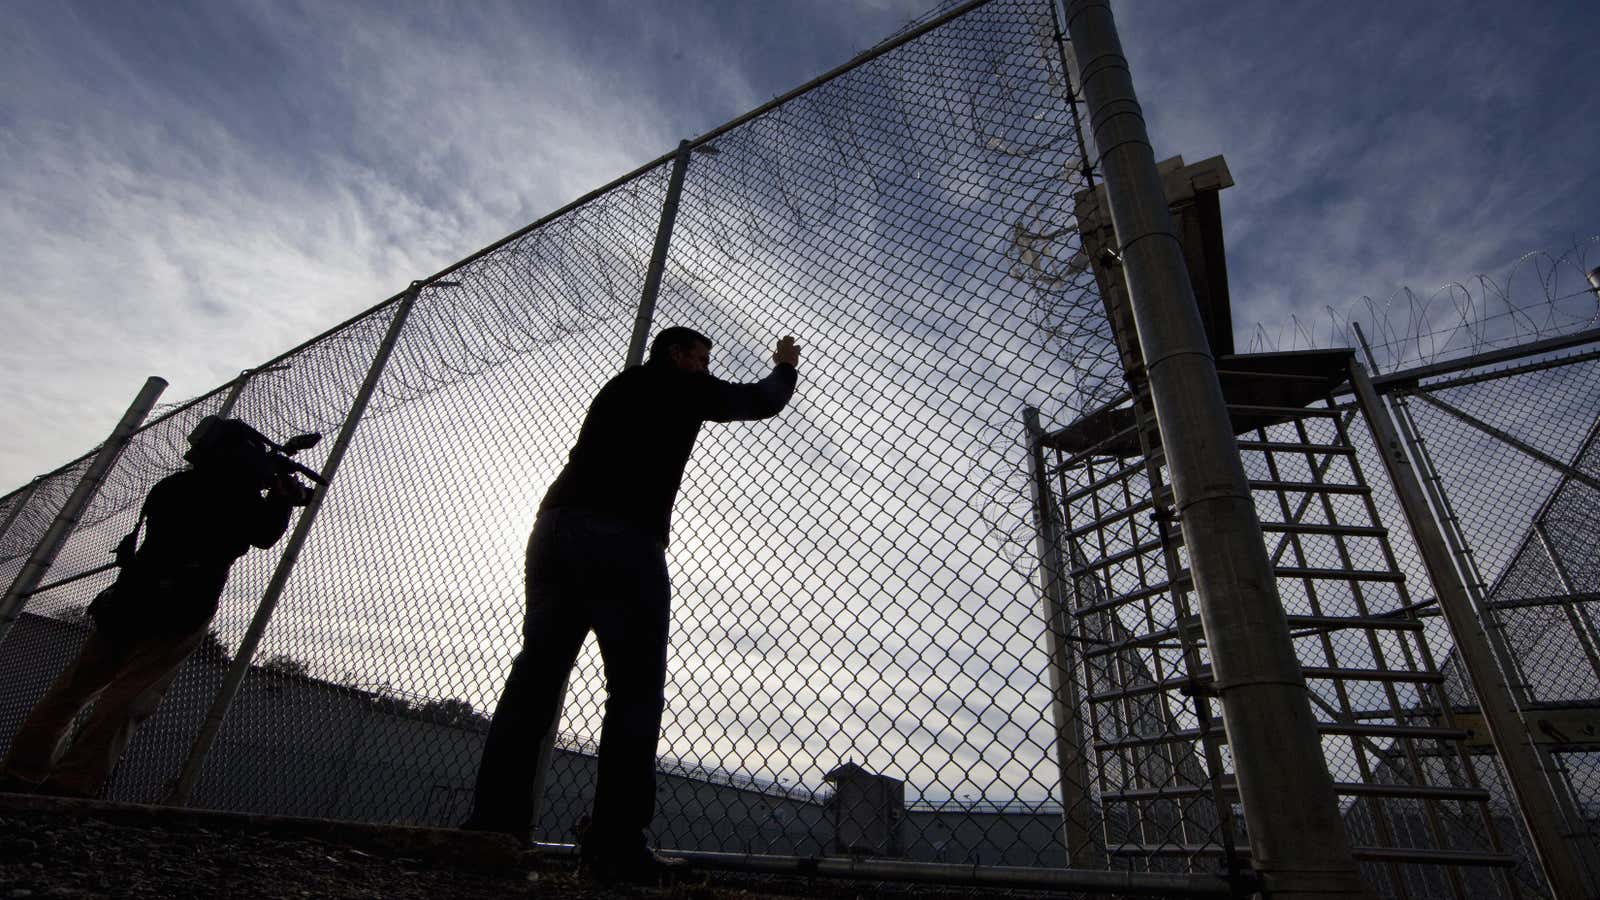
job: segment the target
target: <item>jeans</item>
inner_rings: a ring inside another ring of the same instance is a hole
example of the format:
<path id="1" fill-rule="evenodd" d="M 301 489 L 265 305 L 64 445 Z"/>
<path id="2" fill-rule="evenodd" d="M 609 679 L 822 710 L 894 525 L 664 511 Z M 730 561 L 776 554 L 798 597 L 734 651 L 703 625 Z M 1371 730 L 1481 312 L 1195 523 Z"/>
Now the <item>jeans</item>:
<path id="1" fill-rule="evenodd" d="M 526 835 L 532 815 L 535 768 L 543 736 L 555 726 L 563 686 L 588 631 L 594 630 L 603 659 L 608 694 L 599 745 L 596 795 L 585 850 L 628 852 L 645 846 L 644 832 L 655 813 L 655 755 L 664 704 L 670 587 L 663 548 L 636 526 L 600 513 L 575 508 L 542 511 L 529 539 L 526 562 L 526 611 L 523 648 L 513 663 L 491 724 L 479 768 L 470 826 Z"/>
<path id="2" fill-rule="evenodd" d="M 126 748 L 136 728 L 156 710 L 187 657 L 199 646 L 207 631 L 204 625 L 183 634 L 127 638 L 108 637 L 98 628 L 91 632 L 76 658 L 46 691 L 20 728 L 0 769 L 1 774 L 36 784 L 48 780 L 53 786 L 73 793 L 91 796 L 98 795 Z M 62 746 L 75 717 L 91 702 L 95 704 L 67 747 Z"/>

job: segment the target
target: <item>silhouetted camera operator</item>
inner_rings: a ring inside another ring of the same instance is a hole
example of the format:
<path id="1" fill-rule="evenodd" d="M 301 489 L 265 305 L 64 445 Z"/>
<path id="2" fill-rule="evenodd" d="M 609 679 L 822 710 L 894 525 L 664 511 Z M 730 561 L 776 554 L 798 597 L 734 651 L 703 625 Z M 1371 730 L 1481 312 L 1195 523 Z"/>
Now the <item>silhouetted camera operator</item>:
<path id="1" fill-rule="evenodd" d="M 295 477 L 295 471 L 321 479 L 286 457 L 317 442 L 317 435 L 302 435 L 279 447 L 239 420 L 206 416 L 188 438 L 191 448 L 184 456 L 193 466 L 161 479 L 147 495 L 134 529 L 116 548 L 119 578 L 91 602 L 88 613 L 95 626 L 79 653 L 36 704 L 16 736 L 0 769 L 0 790 L 27 791 L 63 796 L 93 797 L 100 792 L 138 724 L 153 714 L 185 659 L 201 644 L 216 610 L 232 564 L 252 547 L 267 549 L 284 535 L 293 506 L 309 503 L 311 489 Z M 67 747 L 61 746 L 72 721 L 92 701 L 94 707 Z M 142 544 L 137 541 L 141 524 L 146 529 Z"/>

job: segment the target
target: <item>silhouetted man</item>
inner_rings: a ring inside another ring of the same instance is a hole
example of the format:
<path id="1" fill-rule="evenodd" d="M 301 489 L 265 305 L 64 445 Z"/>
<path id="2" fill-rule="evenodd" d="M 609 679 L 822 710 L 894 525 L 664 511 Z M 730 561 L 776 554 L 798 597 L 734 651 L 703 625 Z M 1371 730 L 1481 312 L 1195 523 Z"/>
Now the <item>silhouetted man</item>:
<path id="1" fill-rule="evenodd" d="M 606 383 L 592 403 L 568 463 L 545 495 L 527 549 L 524 647 L 513 663 L 489 731 L 478 776 L 473 812 L 463 827 L 528 837 L 539 743 L 556 716 L 562 687 L 589 629 L 595 632 L 604 662 L 608 693 L 598 753 L 598 772 L 592 822 L 581 840 L 582 859 L 598 877 L 610 880 L 650 879 L 660 864 L 645 842 L 655 803 L 655 754 L 664 704 L 670 592 L 665 556 L 673 503 L 702 422 L 766 419 L 780 413 L 794 392 L 799 350 L 791 336 L 777 342 L 772 373 L 757 383 L 733 384 L 709 375 L 711 340 L 689 328 L 671 327 L 656 335 L 647 364 L 631 367 Z"/>
<path id="2" fill-rule="evenodd" d="M 95 626 L 78 654 L 37 703 L 17 733 L 0 768 L 0 789 L 78 797 L 98 796 L 138 725 L 155 711 L 184 661 L 203 642 L 233 562 L 253 546 L 266 549 L 284 535 L 293 505 L 304 505 L 310 491 L 290 475 L 276 472 L 259 433 L 238 420 L 206 417 L 190 437 L 192 447 L 185 456 L 194 466 L 163 478 L 151 489 L 140 512 L 146 531 L 142 545 L 135 548 L 140 524 L 117 551 L 122 570 L 113 586 L 96 597 L 88 612 Z M 95 705 L 63 753 L 63 739 L 75 717 L 92 701 Z"/>

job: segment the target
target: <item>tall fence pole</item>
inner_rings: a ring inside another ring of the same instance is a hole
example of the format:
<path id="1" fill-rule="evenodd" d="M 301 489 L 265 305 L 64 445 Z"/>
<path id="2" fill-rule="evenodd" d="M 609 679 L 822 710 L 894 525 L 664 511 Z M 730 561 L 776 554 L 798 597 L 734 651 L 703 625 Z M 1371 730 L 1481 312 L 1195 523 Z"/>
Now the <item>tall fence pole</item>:
<path id="1" fill-rule="evenodd" d="M 1062 586 L 1069 573 L 1061 553 L 1061 537 L 1054 511 L 1041 440 L 1043 433 L 1037 408 L 1025 407 L 1023 413 L 1035 502 L 1036 550 L 1040 565 L 1041 590 L 1050 668 L 1049 676 L 1052 693 L 1052 716 L 1056 731 L 1056 752 L 1060 781 L 1064 839 L 1071 868 L 1105 868 L 1105 858 L 1094 838 L 1096 832 L 1090 819 L 1091 787 L 1081 715 L 1082 703 L 1071 639 L 1071 615 Z"/>
<path id="2" fill-rule="evenodd" d="M 654 318 L 654 311 L 667 258 L 683 185 L 693 148 L 690 141 L 682 140 L 673 157 L 673 166 L 643 287 L 624 367 L 643 363 Z M 532 790 L 532 824 L 537 824 L 542 814 L 542 803 L 570 683 L 570 673 L 568 681 L 563 683 L 555 709 L 555 713 L 539 744 Z"/>
<path id="3" fill-rule="evenodd" d="M 342 461 L 420 292 L 431 284 L 417 281 L 402 296 L 321 471 L 328 484 L 317 487 L 309 503 L 302 512 L 220 687 L 209 709 L 172 790 L 165 801 L 172 805 L 188 805 L 207 757 L 230 707 L 247 673 L 254 655 Z M 436 281 L 431 285 L 454 286 L 454 282 Z M 245 376 L 241 375 L 234 397 L 243 386 Z"/>
<path id="4" fill-rule="evenodd" d="M 666 262 L 682 189 L 691 154 L 691 143 L 686 140 L 680 142 L 676 152 L 651 257 L 644 284 L 626 359 L 626 366 L 632 366 L 642 363 L 652 325 L 655 306 Z"/>
<path id="5" fill-rule="evenodd" d="M 1356 866 L 1270 562 L 1209 346 L 1108 0 L 1067 0 L 1065 10 L 1110 206 L 1151 395 L 1188 556 L 1250 839 L 1252 860 L 1266 894 L 1283 898 L 1318 898 L 1368 895 Z"/>
<path id="6" fill-rule="evenodd" d="M 0 643 L 4 640 L 26 601 L 38 586 L 61 548 L 76 527 L 84 511 L 98 492 L 106 476 L 167 385 L 164 379 L 152 375 L 146 381 L 115 427 L 110 436 L 91 461 L 72 493 L 34 549 L 0 602 Z"/>
<path id="7" fill-rule="evenodd" d="M 1422 483 L 1411 463 L 1393 420 L 1389 417 L 1364 367 L 1352 358 L 1350 365 L 1352 387 L 1436 592 L 1438 605 L 1455 641 L 1456 649 L 1477 697 L 1481 713 L 1549 887 L 1558 899 L 1590 896 L 1585 887 L 1586 880 L 1565 838 L 1555 792 L 1540 764 L 1532 739 L 1516 710 L 1506 676 L 1497 663 L 1490 636 L 1475 613 L 1464 581 L 1454 565 L 1444 532 L 1430 510 Z"/>

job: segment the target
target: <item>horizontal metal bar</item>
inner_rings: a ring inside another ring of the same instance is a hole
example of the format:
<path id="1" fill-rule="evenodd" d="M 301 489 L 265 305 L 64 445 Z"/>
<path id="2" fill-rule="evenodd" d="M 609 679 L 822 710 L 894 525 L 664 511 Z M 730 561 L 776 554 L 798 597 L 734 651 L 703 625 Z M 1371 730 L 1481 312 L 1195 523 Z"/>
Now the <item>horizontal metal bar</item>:
<path id="1" fill-rule="evenodd" d="M 1600 327 L 1572 334 L 1485 352 L 1449 361 L 1419 366 L 1371 378 L 1372 384 L 1380 393 L 1427 378 L 1459 372 L 1546 352 L 1552 352 L 1600 341 Z"/>
<path id="2" fill-rule="evenodd" d="M 1291 407 L 1271 405 L 1243 404 L 1229 403 L 1226 408 L 1232 412 L 1273 416 L 1282 416 L 1291 418 L 1318 417 L 1331 418 L 1341 416 L 1341 411 L 1336 408 L 1326 407 Z"/>
<path id="3" fill-rule="evenodd" d="M 1095 749 L 1102 752 L 1165 744 L 1192 743 L 1200 739 L 1201 735 L 1198 729 L 1182 729 L 1155 735 L 1128 737 L 1098 741 L 1093 744 Z M 1218 734 L 1220 741 L 1223 735 Z"/>
<path id="4" fill-rule="evenodd" d="M 1337 723 L 1318 723 L 1318 731 L 1324 734 L 1364 737 L 1389 737 L 1408 739 L 1463 740 L 1471 734 L 1467 729 L 1432 726 L 1372 725 Z"/>
<path id="5" fill-rule="evenodd" d="M 1325 722 L 1318 722 L 1315 727 L 1320 734 L 1359 737 L 1388 737 L 1419 740 L 1464 740 L 1470 735 L 1467 729 L 1429 726 L 1371 725 Z M 1093 744 L 1098 751 L 1108 751 L 1166 744 L 1193 743 L 1203 737 L 1199 729 L 1179 729 L 1158 734 L 1097 741 Z M 1218 732 L 1215 736 L 1220 743 L 1226 743 L 1226 733 Z"/>
<path id="6" fill-rule="evenodd" d="M 1421 390 L 1441 390 L 1508 378 L 1527 373 L 1548 371 L 1562 367 L 1600 359 L 1600 348 L 1564 357 L 1551 358 L 1516 366 L 1448 379 L 1417 386 Z"/>
<path id="7" fill-rule="evenodd" d="M 1163 545 L 1160 538 L 1156 537 L 1112 554 L 1095 560 L 1087 565 L 1070 569 L 1068 574 L 1075 577 L 1094 573 L 1145 553 L 1161 549 Z"/>
<path id="8" fill-rule="evenodd" d="M 1475 800 L 1487 800 L 1491 797 L 1489 790 L 1478 788 L 1469 788 L 1423 785 L 1399 785 L 1356 783 L 1335 783 L 1335 790 L 1339 795 L 1386 797 L 1410 799 Z"/>
<path id="9" fill-rule="evenodd" d="M 1399 785 L 1334 782 L 1335 794 L 1347 796 L 1367 796 L 1411 799 L 1488 800 L 1491 792 L 1480 788 L 1466 788 L 1424 785 Z M 1106 801 L 1138 802 L 1210 795 L 1213 788 L 1209 785 L 1182 785 L 1117 792 L 1104 792 L 1101 798 Z M 1237 793 L 1237 788 L 1231 779 L 1226 779 L 1217 787 L 1225 793 Z"/>
<path id="10" fill-rule="evenodd" d="M 1439 865 L 1500 867 L 1511 868 L 1520 864 L 1520 860 L 1511 855 L 1466 851 L 1459 851 L 1413 848 L 1356 847 L 1353 852 L 1355 858 L 1363 861 L 1409 863 Z"/>
<path id="11" fill-rule="evenodd" d="M 1111 870 L 1021 867 L 923 862 L 853 857 L 805 857 L 666 849 L 661 852 L 684 860 L 695 868 L 786 875 L 831 877 L 871 881 L 890 881 L 1092 893 L 1160 896 L 1235 896 L 1231 885 L 1219 876 L 1207 874 L 1176 874 Z M 577 848 L 567 844 L 534 843 L 533 849 L 550 856 L 575 856 Z"/>
<path id="12" fill-rule="evenodd" d="M 1398 670 L 1386 670 L 1328 667 L 1302 667 L 1302 674 L 1308 678 L 1338 679 L 1352 681 L 1406 682 L 1427 683 L 1442 683 L 1446 677 L 1441 673 Z"/>
<path id="13" fill-rule="evenodd" d="M 1430 849 L 1359 846 L 1353 849 L 1353 856 L 1361 861 L 1471 866 L 1513 867 L 1519 864 L 1519 860 L 1511 855 L 1479 852 Z M 1123 844 L 1107 848 L 1108 854 L 1128 856 L 1222 856 L 1226 850 L 1218 845 L 1180 845 L 1170 844 L 1156 845 Z M 1244 859 L 1250 856 L 1249 846 L 1240 846 L 1235 851 Z"/>
<path id="14" fill-rule="evenodd" d="M 1063 460 L 1048 471 L 1052 474 L 1074 467 L 1091 458 L 1106 455 L 1102 449 L 1122 439 L 1138 430 L 1138 425 L 1131 425 L 1105 436 L 1086 449 L 1082 450 Z"/>
<path id="15" fill-rule="evenodd" d="M 1107 515 L 1092 519 L 1088 524 L 1067 531 L 1067 537 L 1073 540 L 1100 529 L 1113 522 L 1123 519 L 1131 518 L 1154 507 L 1155 503 L 1155 498 L 1148 498 L 1128 507 L 1118 510 Z"/>
<path id="16" fill-rule="evenodd" d="M 1123 641 L 1085 650 L 1083 655 L 1090 658 L 1161 643 L 1179 635 L 1178 627 L 1169 627 L 1159 631 L 1137 636 Z M 1184 625 L 1194 631 L 1200 631 L 1201 627 L 1198 617 L 1191 617 Z"/>
<path id="17" fill-rule="evenodd" d="M 1329 667 L 1302 667 L 1302 675 L 1308 679 L 1334 679 L 1348 681 L 1366 681 L 1432 684 L 1444 683 L 1444 674 L 1401 670 L 1385 670 Z M 1180 689 L 1194 682 L 1209 683 L 1212 677 L 1209 667 L 1202 666 L 1193 679 L 1186 676 L 1172 678 L 1117 690 L 1088 694 L 1089 702 L 1108 702 L 1148 694 Z"/>
<path id="18" fill-rule="evenodd" d="M 1120 481 L 1129 475 L 1144 470 L 1145 462 L 1141 459 L 1135 462 L 1118 467 L 1107 474 L 1101 476 L 1081 487 L 1075 489 L 1064 496 L 1064 503 L 1070 504 L 1086 497 L 1095 492 Z"/>
<path id="19" fill-rule="evenodd" d="M 1295 578 L 1313 580 L 1338 580 L 1368 582 L 1397 583 L 1406 580 L 1403 573 L 1374 570 L 1336 569 L 1310 567 L 1276 566 L 1274 570 L 1279 578 Z"/>
<path id="20" fill-rule="evenodd" d="M 1291 627 L 1296 626 L 1336 630 L 1348 628 L 1369 628 L 1379 630 L 1395 630 L 1418 631 L 1424 628 L 1423 624 L 1414 620 L 1377 617 L 1348 617 L 1301 615 L 1292 615 L 1287 617 Z"/>
<path id="21" fill-rule="evenodd" d="M 1355 456 L 1354 448 L 1343 445 L 1329 445 L 1323 444 L 1241 439 L 1237 441 L 1239 449 L 1268 452 L 1307 453 L 1329 455 Z"/>
<path id="22" fill-rule="evenodd" d="M 1249 485 L 1252 490 L 1266 490 L 1292 492 L 1336 494 L 1346 495 L 1371 493 L 1368 485 L 1354 485 L 1314 482 L 1264 480 L 1250 480 Z"/>
<path id="23" fill-rule="evenodd" d="M 1264 521 L 1260 524 L 1264 532 L 1271 533 L 1306 534 L 1318 534 L 1332 536 L 1377 537 L 1387 536 L 1388 529 L 1376 526 L 1363 526 L 1296 522 L 1290 523 L 1282 522 Z"/>

